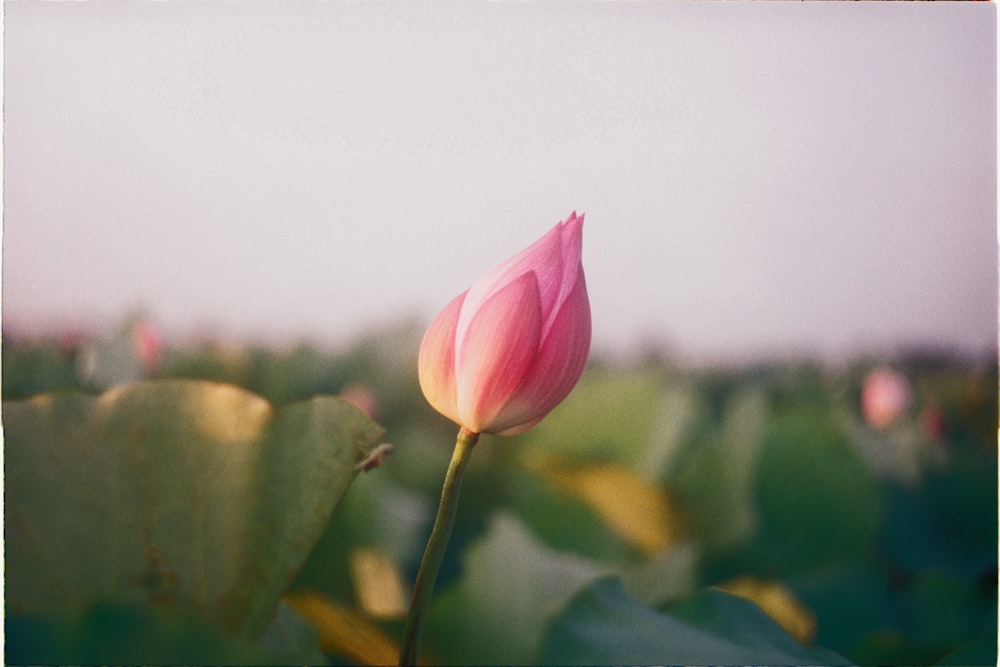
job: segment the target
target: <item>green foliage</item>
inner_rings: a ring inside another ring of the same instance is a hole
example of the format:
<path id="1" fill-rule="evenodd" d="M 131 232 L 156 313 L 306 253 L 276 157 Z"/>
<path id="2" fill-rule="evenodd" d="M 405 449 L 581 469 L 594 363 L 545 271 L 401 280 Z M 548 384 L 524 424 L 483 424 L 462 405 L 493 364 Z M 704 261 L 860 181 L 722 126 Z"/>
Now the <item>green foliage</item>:
<path id="1" fill-rule="evenodd" d="M 996 664 L 997 380 L 996 364 L 917 355 L 834 368 L 784 359 L 741 369 L 687 369 L 662 363 L 618 368 L 594 363 L 569 398 L 534 429 L 516 438 L 483 437 L 472 458 L 423 645 L 428 659 L 445 663 L 547 663 Z M 233 447 L 193 447 L 191 424 L 212 402 L 163 394 L 141 401 L 92 396 L 62 394 L 4 406 L 7 466 L 8 661 L 17 656 L 105 658 L 106 620 L 134 614 L 121 639 L 177 662 L 366 662 L 391 652 L 403 626 L 399 615 L 377 615 L 366 606 L 366 589 L 393 591 L 385 574 L 366 578 L 355 568 L 358 552 L 377 551 L 404 584 L 395 594 L 404 604 L 430 528 L 456 427 L 426 406 L 416 381 L 417 326 L 373 332 L 349 348 L 334 352 L 304 343 L 279 350 L 211 342 L 168 348 L 153 377 L 226 381 L 269 401 L 254 463 L 241 467 Z M 121 351 L 87 339 L 65 342 L 10 340 L 4 333 L 3 390 L 5 400 L 80 388 L 96 393 L 104 381 L 141 368 L 131 362 L 100 373 L 93 363 L 121 361 Z M 866 427 L 858 406 L 861 380 L 876 363 L 891 362 L 913 385 L 914 403 L 890 429 Z M 373 424 L 325 394 L 355 395 L 360 388 L 397 451 L 381 468 L 357 479 L 332 515 L 310 509 L 335 504 L 358 456 L 380 438 Z M 737 578 L 767 584 L 790 595 L 785 610 L 814 630 L 796 640 L 762 611 L 769 600 L 751 602 L 716 590 Z M 343 617 L 334 633 L 277 602 L 285 590 L 322 595 Z M 106 437 L 112 427 L 145 442 L 138 415 L 162 414 L 142 427 L 169 434 L 174 447 L 129 449 L 127 436 Z M 89 434 L 101 437 L 108 460 L 124 461 L 111 474 L 82 453 Z M 347 439 L 327 422 L 360 427 L 365 444 L 319 446 Z M 260 399 L 241 392 L 224 414 L 245 415 Z M 42 543 L 17 523 L 26 512 L 45 527 Z M 196 585 L 187 573 L 201 553 L 210 582 Z M 374 629 L 382 631 L 378 653 L 363 650 Z M 155 551 L 148 550 L 143 526 L 154 526 Z M 321 449 L 333 457 L 325 488 Z M 149 502 L 152 482 L 172 490 Z M 24 490 L 44 482 L 56 495 Z M 77 600 L 105 599 L 66 607 L 67 591 Z M 203 660 L 179 650 L 199 645 Z M 316 636 L 349 638 L 326 641 L 318 654 Z M 58 565 L 38 554 L 60 551 Z M 164 464 L 170 450 L 184 462 Z M 194 531 L 197 520 L 218 529 Z M 244 529 L 224 529 L 233 519 Z"/>
<path id="2" fill-rule="evenodd" d="M 643 370 L 620 373 L 595 372 L 590 374 L 587 382 L 579 384 L 562 406 L 554 411 L 525 437 L 532 442 L 544 442 L 547 452 L 568 455 L 577 460 L 615 461 L 631 465 L 638 462 L 654 433 L 655 410 L 661 394 L 661 383 L 656 374 Z"/>
<path id="3" fill-rule="evenodd" d="M 946 655 L 937 665 L 953 667 L 965 667 L 982 665 L 991 666 L 996 664 L 997 648 L 998 641 L 997 632 L 994 630 L 975 639 Z"/>
<path id="4" fill-rule="evenodd" d="M 11 340 L 5 336 L 2 349 L 2 388 L 4 400 L 28 397 L 42 392 L 81 389 L 85 386 L 75 367 L 74 361 L 76 355 L 74 351 L 50 342 L 39 344 L 27 341 Z"/>
<path id="5" fill-rule="evenodd" d="M 754 497 L 758 474 L 767 406 L 762 392 L 754 386 L 734 394 L 714 428 L 703 427 L 697 446 L 691 447 L 684 458 L 678 458 L 665 482 L 675 490 L 695 523 L 703 549 L 709 553 L 722 551 L 749 538 L 758 525 L 759 513 Z"/>
<path id="6" fill-rule="evenodd" d="M 549 486 L 541 479 L 522 470 L 512 470 L 508 476 L 506 504 L 533 534 L 544 538 L 546 544 L 559 550 L 571 552 L 589 559 L 610 562 L 622 562 L 628 559 L 630 552 L 627 545 L 618 538 L 608 534 L 608 530 L 600 521 L 594 510 L 583 501 L 560 493 Z"/>
<path id="7" fill-rule="evenodd" d="M 765 438 L 760 465 L 758 495 L 762 526 L 759 542 L 762 566 L 772 570 L 769 574 L 790 574 L 845 559 L 863 559 L 870 548 L 881 514 L 880 498 L 874 478 L 842 432 L 830 411 L 817 406 L 808 406 L 773 418 Z"/>
<path id="8" fill-rule="evenodd" d="M 280 597 L 305 559 L 357 471 L 354 466 L 381 437 L 381 429 L 353 407 L 336 398 L 317 398 L 275 410 L 265 400 L 238 387 L 200 381 L 170 380 L 124 385 L 96 397 L 79 394 L 44 394 L 25 401 L 4 403 L 6 506 L 6 602 L 8 615 L 34 618 L 98 604 L 152 607 L 203 619 L 214 627 L 250 638 L 258 636 L 273 617 Z M 144 619 L 138 636 L 142 636 L 155 619 Z M 83 614 L 84 626 L 99 618 Z"/>
<path id="9" fill-rule="evenodd" d="M 437 660 L 450 664 L 535 664 L 535 650 L 547 613 L 562 604 L 578 589 L 607 571 L 605 566 L 574 555 L 549 549 L 538 543 L 515 518 L 501 514 L 495 516 L 485 537 L 467 548 L 464 562 L 464 575 L 459 583 L 439 596 L 433 604 L 425 640 L 428 652 Z"/>
<path id="10" fill-rule="evenodd" d="M 805 664 L 849 664 L 846 660 L 828 651 L 810 650 L 798 644 L 752 603 L 710 588 L 669 611 L 659 612 L 644 605 L 626 591 L 621 582 L 611 578 L 602 578 L 576 595 L 563 610 L 549 622 L 538 660 L 544 664 L 600 665 L 605 664 L 764 664 L 782 665 Z"/>
<path id="11" fill-rule="evenodd" d="M 8 615 L 5 625 L 6 647 L 5 663 L 12 664 L 261 664 L 269 661 L 270 655 L 256 648 L 248 639 L 228 635 L 221 630 L 191 617 L 147 606 L 96 603 L 80 610 L 52 612 L 46 615 L 22 614 Z"/>

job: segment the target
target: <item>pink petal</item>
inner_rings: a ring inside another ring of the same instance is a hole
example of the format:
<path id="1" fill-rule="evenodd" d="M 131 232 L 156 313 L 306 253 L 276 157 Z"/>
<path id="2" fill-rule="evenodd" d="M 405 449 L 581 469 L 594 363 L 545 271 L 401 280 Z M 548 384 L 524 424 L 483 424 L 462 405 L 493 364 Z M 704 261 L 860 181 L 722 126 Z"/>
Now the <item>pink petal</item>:
<path id="1" fill-rule="evenodd" d="M 427 330 L 420 346 L 418 361 L 418 375 L 421 388 L 428 402 L 438 411 L 457 423 L 461 423 L 459 419 L 456 397 L 455 362 L 455 332 L 460 312 L 466 297 L 465 292 L 451 301 L 435 318 Z"/>
<path id="2" fill-rule="evenodd" d="M 482 304 L 512 281 L 529 272 L 536 272 L 540 296 L 540 303 L 543 316 L 551 310 L 556 302 L 563 272 L 562 245 L 562 223 L 559 223 L 543 236 L 526 248 L 482 275 L 468 291 L 467 305 L 458 326 L 458 337 L 463 337 L 473 314 L 477 312 Z"/>
<path id="3" fill-rule="evenodd" d="M 480 306 L 474 314 L 463 336 L 457 339 L 456 390 L 458 409 L 464 427 L 477 432 L 491 432 L 493 420 L 522 381 L 538 350 L 542 319 L 537 282 L 533 273 L 526 273 L 502 288 Z M 469 307 L 468 298 L 463 307 L 463 316 Z"/>
<path id="4" fill-rule="evenodd" d="M 542 420 L 545 415 L 542 415 L 536 419 L 504 430 L 495 431 L 494 434 L 504 436 L 511 436 L 523 433 L 529 430 Z"/>
<path id="5" fill-rule="evenodd" d="M 535 423 L 565 399 L 582 375 L 589 353 L 591 338 L 591 314 L 583 270 L 580 266 L 575 285 L 553 322 L 548 337 L 544 340 L 530 369 L 496 421 L 498 426 L 507 429 L 528 422 Z"/>
<path id="6" fill-rule="evenodd" d="M 577 216 L 575 210 L 566 221 L 561 224 L 561 274 L 559 278 L 558 292 L 551 306 L 552 311 L 545 311 L 547 316 L 543 330 L 543 338 L 547 335 L 555 316 L 562 308 L 564 303 L 575 286 L 576 280 L 581 268 L 582 258 L 582 228 L 584 219 L 583 215 Z"/>

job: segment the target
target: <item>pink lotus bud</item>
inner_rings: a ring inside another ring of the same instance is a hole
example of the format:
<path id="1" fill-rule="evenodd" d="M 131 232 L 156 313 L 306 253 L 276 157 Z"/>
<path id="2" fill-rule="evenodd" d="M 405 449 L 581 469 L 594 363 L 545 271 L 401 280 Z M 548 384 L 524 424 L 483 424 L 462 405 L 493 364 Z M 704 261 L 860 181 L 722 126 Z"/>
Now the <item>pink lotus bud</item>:
<path id="1" fill-rule="evenodd" d="M 861 406 L 864 417 L 868 424 L 874 428 L 881 429 L 888 427 L 908 409 L 911 399 L 910 385 L 904 376 L 897 372 L 888 368 L 876 368 L 866 377 L 863 383 L 861 397 Z"/>
<path id="2" fill-rule="evenodd" d="M 374 419 L 378 418 L 379 408 L 379 402 L 377 396 L 363 384 L 349 384 L 340 391 L 339 397 L 352 404 L 366 414 L 369 418 Z"/>
<path id="3" fill-rule="evenodd" d="M 591 315 L 581 258 L 583 217 L 574 213 L 564 222 L 558 224 L 539 240 L 479 278 L 471 288 L 451 301 L 432 322 L 422 341 L 419 356 L 419 382 L 427 400 L 437 410 L 471 432 L 513 435 L 530 429 L 567 396 L 581 376 L 589 353 L 591 334 Z"/>
<path id="4" fill-rule="evenodd" d="M 131 334 L 134 353 L 147 374 L 151 374 L 162 368 L 164 353 L 164 348 L 162 340 L 156 328 L 149 322 L 145 320 L 138 320 L 132 325 Z"/>

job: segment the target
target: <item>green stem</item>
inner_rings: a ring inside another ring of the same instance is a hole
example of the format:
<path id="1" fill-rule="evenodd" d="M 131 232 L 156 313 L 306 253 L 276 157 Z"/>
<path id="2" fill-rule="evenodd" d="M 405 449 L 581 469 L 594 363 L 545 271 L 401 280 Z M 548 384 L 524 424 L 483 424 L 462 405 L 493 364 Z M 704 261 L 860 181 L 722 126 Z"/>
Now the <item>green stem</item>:
<path id="1" fill-rule="evenodd" d="M 416 665 L 425 616 L 454 522 L 463 474 L 479 435 L 462 427 L 459 432 L 442 490 L 440 503 L 434 525 L 415 581 L 413 595 L 405 626 L 399 661 L 400 666 Z"/>

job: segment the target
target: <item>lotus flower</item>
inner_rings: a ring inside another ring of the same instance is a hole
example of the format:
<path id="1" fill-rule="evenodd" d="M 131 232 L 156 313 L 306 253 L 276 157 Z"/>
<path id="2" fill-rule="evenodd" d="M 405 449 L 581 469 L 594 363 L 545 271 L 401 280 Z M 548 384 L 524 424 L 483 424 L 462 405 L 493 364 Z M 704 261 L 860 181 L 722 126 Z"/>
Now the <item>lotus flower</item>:
<path id="1" fill-rule="evenodd" d="M 891 425 L 908 409 L 911 402 L 911 391 L 909 383 L 905 377 L 898 372 L 886 367 L 879 367 L 868 374 L 863 383 L 861 395 L 861 406 L 863 415 L 867 423 L 875 429 L 884 429 Z"/>
<path id="2" fill-rule="evenodd" d="M 591 314 L 581 259 L 583 215 L 574 213 L 533 244 L 483 275 L 465 292 L 453 299 L 434 319 L 423 338 L 419 355 L 419 380 L 426 399 L 438 411 L 471 432 L 511 435 L 529 430 L 565 398 L 576 384 L 586 364 L 591 338 Z"/>

